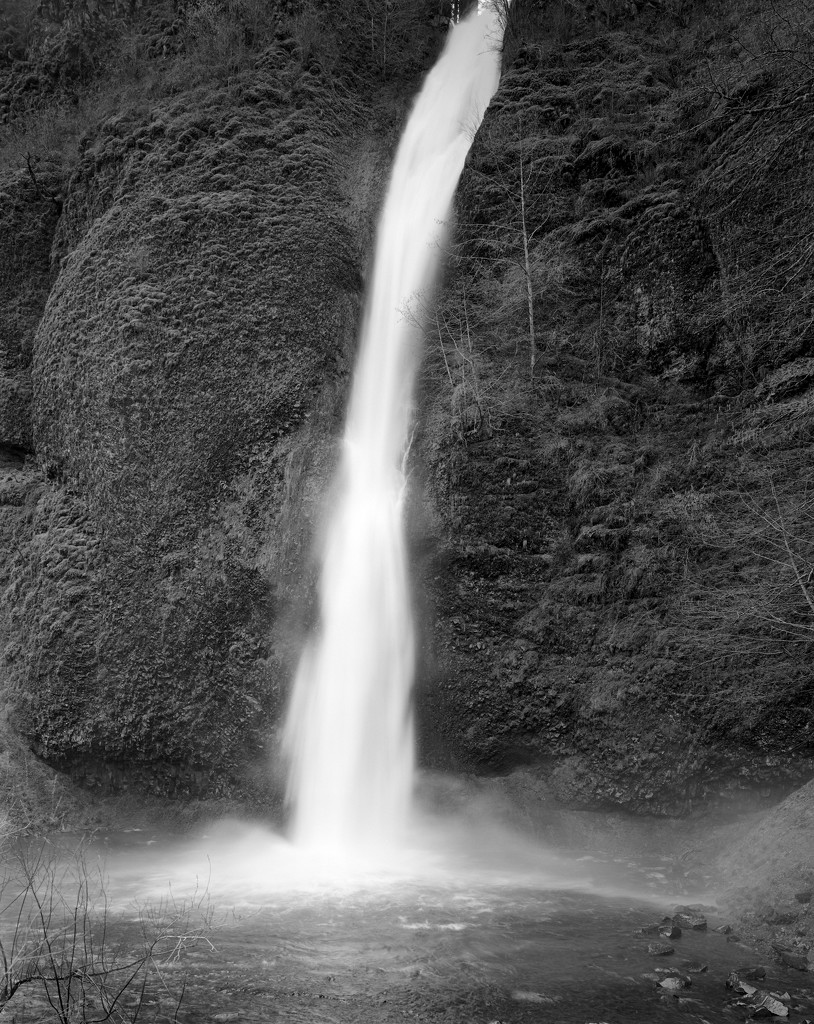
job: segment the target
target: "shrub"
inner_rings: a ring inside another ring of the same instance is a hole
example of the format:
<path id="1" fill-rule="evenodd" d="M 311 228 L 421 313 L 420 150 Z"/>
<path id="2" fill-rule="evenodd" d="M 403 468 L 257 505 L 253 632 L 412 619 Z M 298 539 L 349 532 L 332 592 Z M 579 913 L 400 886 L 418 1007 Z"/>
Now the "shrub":
<path id="1" fill-rule="evenodd" d="M 175 973 L 170 984 L 162 969 L 178 960 L 183 952 L 206 938 L 212 920 L 206 891 L 183 901 L 171 896 L 157 904 L 136 908 L 135 919 L 118 922 L 118 939 L 113 938 L 113 915 L 102 872 L 88 863 L 84 844 L 61 852 L 50 843 L 20 839 L 5 848 L 6 866 L 0 877 L 0 918 L 6 923 L 0 932 L 0 1013 L 20 989 L 37 989 L 49 1004 L 51 1018 L 63 1024 L 104 1021 L 135 1022 L 152 1008 L 152 1020 L 159 1020 L 160 996 L 174 1008 L 175 1020 L 184 994 L 184 980 Z"/>

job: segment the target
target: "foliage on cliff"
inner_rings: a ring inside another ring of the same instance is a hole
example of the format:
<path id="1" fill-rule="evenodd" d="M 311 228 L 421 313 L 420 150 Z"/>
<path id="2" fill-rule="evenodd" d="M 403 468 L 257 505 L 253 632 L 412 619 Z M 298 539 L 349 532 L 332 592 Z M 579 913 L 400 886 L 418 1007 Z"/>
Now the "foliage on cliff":
<path id="1" fill-rule="evenodd" d="M 17 446 L 9 465 L 7 557 L 3 558 L 4 687 L 12 696 L 16 724 L 41 755 L 97 782 L 129 774 L 156 791 L 221 792 L 245 784 L 246 764 L 262 762 L 284 682 L 270 635 L 280 595 L 286 590 L 307 534 L 308 501 L 292 513 L 303 463 L 331 459 L 329 438 L 360 294 L 358 223 L 347 213 L 350 144 L 361 122 L 360 103 L 278 26 L 272 39 L 202 85 L 223 55 L 201 52 L 174 61 L 174 78 L 166 70 L 149 103 L 139 90 L 83 133 L 76 154 L 63 163 L 51 152 L 48 178 L 42 168 L 17 170 L 5 176 L 20 197 L 3 217 L 3 252 L 10 252 L 4 283 L 22 309 L 4 340 L 4 357 L 18 353 L 14 385 L 32 379 L 19 440 L 9 427 L 1 440 Z M 32 109 L 10 126 L 12 153 L 15 131 L 37 132 L 37 118 L 50 108 Z M 60 171 L 63 199 L 59 217 L 45 194 Z M 40 225 L 42 235 L 18 249 L 9 244 Z"/>
<path id="2" fill-rule="evenodd" d="M 477 139 L 461 187 L 446 285 L 431 307 L 415 459 L 414 537 L 428 620 L 419 699 L 425 761 L 491 770 L 556 758 L 555 789 L 570 801 L 675 811 L 743 784 L 781 787 L 811 770 L 811 510 L 807 456 L 812 434 L 812 23 L 803 0 L 762 3 L 516 1 L 509 9 L 502 87 Z M 0 503 L 2 680 L 19 728 L 41 755 L 89 781 L 188 792 L 245 792 L 277 719 L 313 576 L 309 555 L 338 437 L 372 223 L 407 96 L 441 42 L 444 4 L 234 1 L 127 4 L 62 2 L 6 25 L 0 67 Z"/>
<path id="3" fill-rule="evenodd" d="M 428 747 L 454 750 L 453 763 L 493 769 L 558 757 L 557 786 L 567 800 L 673 810 L 746 786 L 786 786 L 814 770 L 811 704 L 812 573 L 810 467 L 814 270 L 811 141 L 814 119 L 812 14 L 801 3 L 721 4 L 549 4 L 519 12 L 502 86 L 474 145 L 458 203 L 459 245 L 453 254 L 426 385 L 424 446 L 432 521 L 443 524 L 424 571 L 442 620 L 421 701 L 427 723 L 449 723 Z M 530 350 L 527 277 L 518 258 L 524 233 L 529 240 L 536 368 Z M 519 221 L 517 195 L 526 180 L 525 222 Z"/>

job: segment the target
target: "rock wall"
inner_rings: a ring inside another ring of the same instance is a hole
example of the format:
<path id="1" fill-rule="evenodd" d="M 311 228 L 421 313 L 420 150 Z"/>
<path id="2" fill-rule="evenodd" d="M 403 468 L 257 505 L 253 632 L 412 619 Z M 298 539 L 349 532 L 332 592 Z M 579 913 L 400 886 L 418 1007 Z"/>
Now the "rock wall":
<path id="1" fill-rule="evenodd" d="M 287 682 L 288 634 L 297 629 L 296 611 L 325 479 L 330 470 L 361 295 L 362 245 L 346 193 L 355 163 L 353 139 L 362 124 L 358 103 L 326 86 L 319 69 L 306 67 L 293 41 L 283 36 L 249 68 L 222 87 L 211 85 L 111 116 L 83 140 L 51 252 L 53 287 L 32 297 L 28 346 L 34 395 L 20 406 L 34 427 L 4 428 L 4 441 L 33 447 L 38 486 L 27 494 L 3 592 L 7 632 L 3 672 L 13 703 L 15 724 L 42 758 L 104 788 L 128 783 L 153 792 L 234 793 L 264 786 L 269 741 Z M 49 252 L 50 237 L 33 253 Z"/>
<path id="2" fill-rule="evenodd" d="M 640 3 L 597 22 L 587 7 L 565 24 L 553 9 L 525 29 L 464 173 L 458 212 L 460 242 L 427 358 L 434 368 L 422 396 L 424 507 L 415 540 L 435 629 L 428 641 L 419 699 L 429 761 L 488 773 L 548 762 L 556 795 L 570 805 L 681 813 L 706 800 L 735 805 L 776 798 L 814 772 L 810 686 L 812 553 L 809 446 L 813 428 L 811 390 L 813 252 L 799 241 L 814 221 L 810 144 L 814 98 L 794 66 L 760 50 L 766 9 L 754 4 L 740 18 L 695 7 L 680 20 Z M 532 380 L 523 227 L 534 295 L 537 358 Z"/>
<path id="3" fill-rule="evenodd" d="M 44 477 L 32 457 L 31 398 L 32 394 L 31 367 L 34 334 L 46 302 L 50 286 L 49 254 L 57 217 L 57 210 L 41 192 L 27 170 L 20 169 L 3 177 L 0 186 L 0 378 L 0 553 L 0 593 L 5 593 L 13 578 L 12 561 L 31 540 L 29 508 L 43 491 Z M 8 793 L 14 790 L 12 761 L 16 761 L 19 744 L 8 737 L 6 728 L 0 724 L 0 770 Z M 10 622 L 10 607 L 4 600 L 0 605 L 0 646 L 13 648 L 16 636 Z"/>
<path id="4" fill-rule="evenodd" d="M 423 763 L 492 774 L 531 764 L 547 773 L 553 795 L 574 806 L 680 813 L 706 801 L 771 800 L 814 772 L 810 691 L 812 352 L 812 95 L 801 62 L 780 58 L 765 41 L 790 32 L 783 53 L 811 46 L 804 5 L 786 0 L 776 26 L 762 4 L 515 4 L 504 54 L 505 80 L 472 150 L 457 206 L 454 254 L 427 339 L 413 458 L 411 529 L 424 640 L 417 694 Z M 167 76 L 155 92 L 143 87 L 84 132 L 70 177 L 59 162 L 0 170 L 0 294 L 6 314 L 0 323 L 0 673 L 16 728 L 41 757 L 92 787 L 190 795 L 268 795 L 268 759 L 293 662 L 309 620 L 315 571 L 310 553 L 339 435 L 373 219 L 403 108 L 353 9 L 327 7 L 262 47 L 216 29 L 196 41 L 184 19 L 161 23 L 145 52 Z M 422 16 L 415 50 L 391 53 L 400 91 L 438 43 L 438 26 Z M 20 73 L 17 90 L 4 90 L 2 117 L 9 120 L 41 79 Z M 105 53 L 122 53 L 119 36 L 106 25 Z"/>

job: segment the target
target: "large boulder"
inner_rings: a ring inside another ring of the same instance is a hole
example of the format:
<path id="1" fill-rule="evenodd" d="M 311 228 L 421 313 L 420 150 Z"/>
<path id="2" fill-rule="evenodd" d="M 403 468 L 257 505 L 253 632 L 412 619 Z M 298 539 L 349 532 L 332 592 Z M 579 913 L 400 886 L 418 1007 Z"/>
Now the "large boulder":
<path id="1" fill-rule="evenodd" d="M 234 792 L 245 785 L 249 766 L 263 766 L 266 742 L 279 710 L 289 664 L 284 619 L 298 591 L 319 489 L 334 456 L 330 441 L 354 334 L 360 289 L 359 248 L 343 212 L 356 110 L 303 66 L 289 40 L 283 40 L 223 87 L 201 86 L 147 108 L 118 111 L 82 142 L 82 157 L 71 180 L 53 254 L 56 279 L 33 343 L 33 445 L 46 482 L 27 510 L 26 538 L 12 559 L 3 603 L 10 620 L 4 659 L 18 727 L 42 757 L 92 783 L 182 793 Z"/>

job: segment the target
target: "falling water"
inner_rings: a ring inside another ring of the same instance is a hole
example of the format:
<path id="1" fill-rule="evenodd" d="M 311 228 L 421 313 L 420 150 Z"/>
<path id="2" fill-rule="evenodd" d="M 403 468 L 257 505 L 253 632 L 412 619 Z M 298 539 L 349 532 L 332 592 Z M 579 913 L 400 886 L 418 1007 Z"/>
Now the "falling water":
<path id="1" fill-rule="evenodd" d="M 414 762 L 411 702 L 415 648 L 403 513 L 406 481 L 404 471 L 418 339 L 405 310 L 412 299 L 430 285 L 437 263 L 439 224 L 445 221 L 473 134 L 499 81 L 498 18 L 486 9 L 451 28 L 445 49 L 418 97 L 399 146 L 378 231 L 376 258 L 345 432 L 339 496 L 328 528 L 320 590 L 321 630 L 301 658 L 285 729 L 285 745 L 290 761 L 288 798 L 293 808 L 293 840 L 316 849 L 345 851 L 392 845 L 404 828 L 411 797 Z"/>

